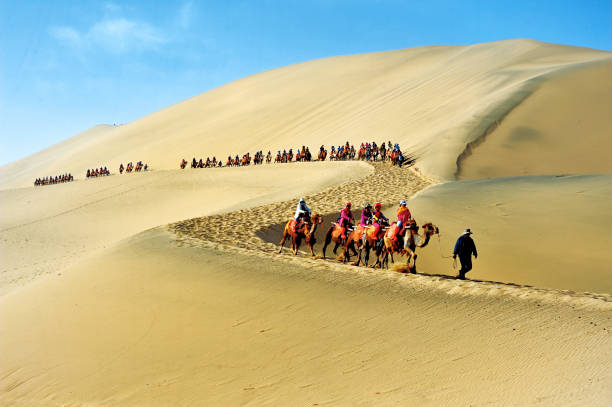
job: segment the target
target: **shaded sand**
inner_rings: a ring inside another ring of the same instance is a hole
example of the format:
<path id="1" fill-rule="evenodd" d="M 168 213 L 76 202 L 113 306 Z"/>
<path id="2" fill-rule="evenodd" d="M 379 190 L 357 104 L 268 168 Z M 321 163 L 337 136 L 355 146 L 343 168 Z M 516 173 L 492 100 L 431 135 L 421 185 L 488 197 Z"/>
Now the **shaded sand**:
<path id="1" fill-rule="evenodd" d="M 419 260 L 419 272 L 456 275 L 451 259 L 441 257 L 451 254 L 456 239 L 467 226 L 472 229 L 479 256 L 474 262 L 474 270 L 468 274 L 468 278 L 491 280 L 570 290 L 612 293 L 612 217 L 608 215 L 612 199 L 612 175 L 546 176 L 505 178 L 447 183 L 427 189 L 408 202 L 416 220 L 434 220 L 443 228 L 440 245 L 436 239 L 422 251 Z"/>
<path id="2" fill-rule="evenodd" d="M 457 295 L 468 290 L 465 282 L 447 281 L 456 288 L 451 294 L 412 284 L 412 277 L 395 273 L 348 273 L 281 263 L 263 258 L 173 246 L 172 236 L 155 229 L 131 239 L 60 275 L 44 279 L 0 298 L 0 366 L 1 404 L 6 406 L 61 405 L 147 406 L 186 405 L 476 405 L 608 405 L 612 393 L 610 303 L 600 301 L 587 305 L 561 301 L 561 297 L 544 302 L 505 296 Z"/>
<path id="3" fill-rule="evenodd" d="M 364 176 L 373 171 L 366 164 L 355 162 L 321 164 L 317 163 L 242 168 L 160 171 L 144 173 L 117 175 L 56 185 L 0 191 L 0 256 L 2 260 L 0 267 L 0 295 L 43 274 L 55 273 L 95 251 L 134 234 L 153 227 L 182 219 L 260 205 L 282 199 L 299 199 L 300 195 L 319 190 L 343 181 Z"/>
<path id="4" fill-rule="evenodd" d="M 0 168 L 0 189 L 29 186 L 36 177 L 70 171 L 80 177 L 91 166 L 107 165 L 114 172 L 122 162 L 143 160 L 156 169 L 176 169 L 181 158 L 216 156 L 225 159 L 229 154 L 295 148 L 305 144 L 315 149 L 322 144 L 358 143 L 367 140 L 399 142 L 402 147 L 419 158 L 418 166 L 429 176 L 445 179 L 455 179 L 457 158 L 470 143 L 478 139 L 492 126 L 545 82 L 554 81 L 561 72 L 612 58 L 612 53 L 519 39 L 466 46 L 437 46 L 321 59 L 276 69 L 241 79 L 154 113 L 129 124 L 110 128 L 98 128 L 24 159 Z M 542 120 L 556 121 L 557 111 L 544 109 L 540 114 Z M 596 120 L 610 120 L 607 115 Z"/>
<path id="5" fill-rule="evenodd" d="M 465 179 L 527 175 L 562 174 L 612 173 L 612 116 L 610 112 L 612 104 L 612 63 L 606 62 L 577 67 L 545 82 L 529 97 L 502 120 L 492 133 L 473 145 L 464 158 L 460 158 L 459 177 Z"/>

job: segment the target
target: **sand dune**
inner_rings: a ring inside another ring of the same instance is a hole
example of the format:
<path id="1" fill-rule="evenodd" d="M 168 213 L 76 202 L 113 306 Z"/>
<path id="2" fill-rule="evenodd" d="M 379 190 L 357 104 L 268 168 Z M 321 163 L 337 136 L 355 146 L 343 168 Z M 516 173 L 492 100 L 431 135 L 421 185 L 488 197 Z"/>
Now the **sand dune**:
<path id="1" fill-rule="evenodd" d="M 98 126 L 30 157 L 0 167 L 0 405 L 53 405 L 158 406 L 166 405 L 608 405 L 612 396 L 610 314 L 612 301 L 609 206 L 612 201 L 612 163 L 605 155 L 611 148 L 609 107 L 612 53 L 520 39 L 461 47 L 431 47 L 322 59 L 261 73 L 226 85 L 122 126 Z M 315 250 L 320 253 L 323 234 L 346 201 L 352 201 L 357 211 L 366 202 L 382 201 L 390 218 L 399 200 L 406 199 L 418 223 L 433 221 L 443 232 L 419 252 L 418 275 L 360 268 L 328 260 L 277 253 L 282 224 L 292 216 L 298 196 L 305 196 L 313 211 L 326 215 Z M 178 170 L 179 159 L 309 146 L 393 140 L 418 158 L 414 169 L 353 162 L 296 164 L 226 169 Z M 480 255 L 468 281 L 456 281 L 449 254 L 455 239 L 465 227 L 473 228 Z M 88 180 L 79 179 L 88 167 L 146 160 L 154 171 Z M 74 183 L 32 188 L 33 178 L 70 171 L 78 178 Z"/>
<path id="2" fill-rule="evenodd" d="M 612 63 L 604 62 L 574 68 L 545 82 L 529 97 L 502 120 L 492 133 L 474 143 L 459 160 L 458 176 L 463 179 L 552 174 L 599 174 L 612 172 L 612 161 L 608 155 L 612 147 L 612 117 L 609 112 L 612 101 Z"/>
<path id="3" fill-rule="evenodd" d="M 105 165 L 115 170 L 121 162 L 145 160 L 155 169 L 175 169 L 181 158 L 214 156 L 223 157 L 248 151 L 294 148 L 306 144 L 313 147 L 374 139 L 396 141 L 419 157 L 419 167 L 428 175 L 444 179 L 453 179 L 457 170 L 456 160 L 468 144 L 476 140 L 542 84 L 557 77 L 559 73 L 609 61 L 612 56 L 609 52 L 548 44 L 527 40 L 513 40 L 469 46 L 445 47 L 425 47 L 388 52 L 327 58 L 272 70 L 236 81 L 122 126 L 91 131 L 69 140 L 58 146 L 0 168 L 0 189 L 27 186 L 38 176 L 69 171 L 80 176 L 88 167 Z M 543 121 L 556 121 L 556 109 L 550 108 L 539 113 Z M 602 146 L 585 144 L 585 151 L 599 151 Z M 606 115 L 596 120 L 610 122 Z M 609 69 L 600 75 L 609 78 Z"/>
<path id="4" fill-rule="evenodd" d="M 546 302 L 503 296 L 459 294 L 484 289 L 449 280 L 455 289 L 451 294 L 410 283 L 411 277 L 389 272 L 384 280 L 369 273 L 331 273 L 297 264 L 289 267 L 269 259 L 172 246 L 173 237 L 161 231 L 149 231 L 61 275 L 35 283 L 0 299 L 0 348 L 21 351 L 0 353 L 2 405 L 104 405 L 108 406 L 221 405 L 516 405 L 608 405 L 611 387 L 609 302 L 601 308 L 560 301 Z"/>
<path id="5" fill-rule="evenodd" d="M 451 259 L 441 258 L 436 251 L 441 250 L 446 257 L 451 253 L 456 238 L 467 227 L 472 228 L 479 253 L 469 278 L 485 279 L 569 290 L 612 293 L 612 256 L 609 251 L 612 244 L 612 217 L 604 215 L 612 200 L 612 175 L 586 175 L 582 176 L 553 176 L 519 177 L 447 183 L 423 191 L 409 202 L 417 219 L 433 220 L 444 227 L 439 248 L 437 242 L 421 256 L 420 270 L 424 272 L 452 274 Z"/>
<path id="6" fill-rule="evenodd" d="M 163 171 L 135 174 L 127 174 L 49 186 L 0 191 L 0 200 L 3 210 L 0 215 L 0 254 L 2 258 L 0 269 L 0 295 L 46 274 L 53 274 L 96 251 L 149 228 L 179 220 L 260 205 L 282 199 L 296 198 L 342 181 L 365 175 L 372 171 L 364 163 L 348 162 L 322 166 L 315 163 L 252 168 L 240 168 Z"/>

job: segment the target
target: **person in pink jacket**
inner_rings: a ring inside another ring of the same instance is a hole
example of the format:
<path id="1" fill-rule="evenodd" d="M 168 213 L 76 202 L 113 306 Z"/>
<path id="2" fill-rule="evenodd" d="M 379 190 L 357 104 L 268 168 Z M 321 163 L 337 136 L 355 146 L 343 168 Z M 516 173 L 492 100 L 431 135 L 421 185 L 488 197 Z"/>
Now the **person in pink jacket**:
<path id="1" fill-rule="evenodd" d="M 341 210 L 340 214 L 339 223 L 342 229 L 342 236 L 341 234 L 342 239 L 346 239 L 346 231 L 348 226 L 354 219 L 353 215 L 351 211 L 351 204 L 352 203 L 348 202 L 345 207 Z"/>

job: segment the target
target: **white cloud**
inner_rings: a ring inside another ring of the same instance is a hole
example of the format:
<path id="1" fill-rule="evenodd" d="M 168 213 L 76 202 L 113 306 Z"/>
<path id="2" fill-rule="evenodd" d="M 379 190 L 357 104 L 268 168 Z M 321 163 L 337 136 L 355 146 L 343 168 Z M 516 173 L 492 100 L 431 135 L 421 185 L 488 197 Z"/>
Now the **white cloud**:
<path id="1" fill-rule="evenodd" d="M 192 1 L 188 1 L 182 4 L 177 10 L 174 19 L 170 20 L 164 29 L 144 21 L 122 17 L 119 12 L 123 10 L 120 5 L 110 2 L 105 3 L 103 7 L 106 12 L 102 18 L 84 30 L 80 31 L 72 27 L 66 26 L 56 26 L 50 28 L 50 34 L 59 42 L 67 46 L 76 48 L 82 51 L 103 49 L 114 54 L 155 49 L 162 45 L 176 40 L 177 35 L 176 28 L 181 32 L 189 29 L 194 19 L 194 9 Z"/>
<path id="2" fill-rule="evenodd" d="M 104 19 L 96 23 L 84 32 L 80 32 L 71 27 L 65 26 L 52 27 L 50 30 L 51 35 L 60 42 L 68 46 L 78 48 L 92 49 L 101 47 L 113 53 L 120 53 L 132 51 L 140 51 L 154 48 L 169 41 L 162 31 L 148 23 L 124 18 L 114 18 L 112 19 Z"/>
<path id="3" fill-rule="evenodd" d="M 87 39 L 95 44 L 103 46 L 108 49 L 123 52 L 135 50 L 149 49 L 168 42 L 163 33 L 148 23 L 122 18 L 110 19 L 101 21 L 92 26 L 87 35 Z"/>

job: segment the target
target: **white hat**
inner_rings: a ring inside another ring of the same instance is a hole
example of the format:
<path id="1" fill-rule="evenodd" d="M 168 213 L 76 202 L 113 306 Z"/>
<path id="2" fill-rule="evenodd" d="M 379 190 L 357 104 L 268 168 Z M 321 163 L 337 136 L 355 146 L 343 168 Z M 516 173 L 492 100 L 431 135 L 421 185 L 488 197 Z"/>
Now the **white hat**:
<path id="1" fill-rule="evenodd" d="M 467 229 L 462 233 L 463 235 L 467 234 L 470 235 L 468 234 L 473 234 L 469 228 Z"/>

